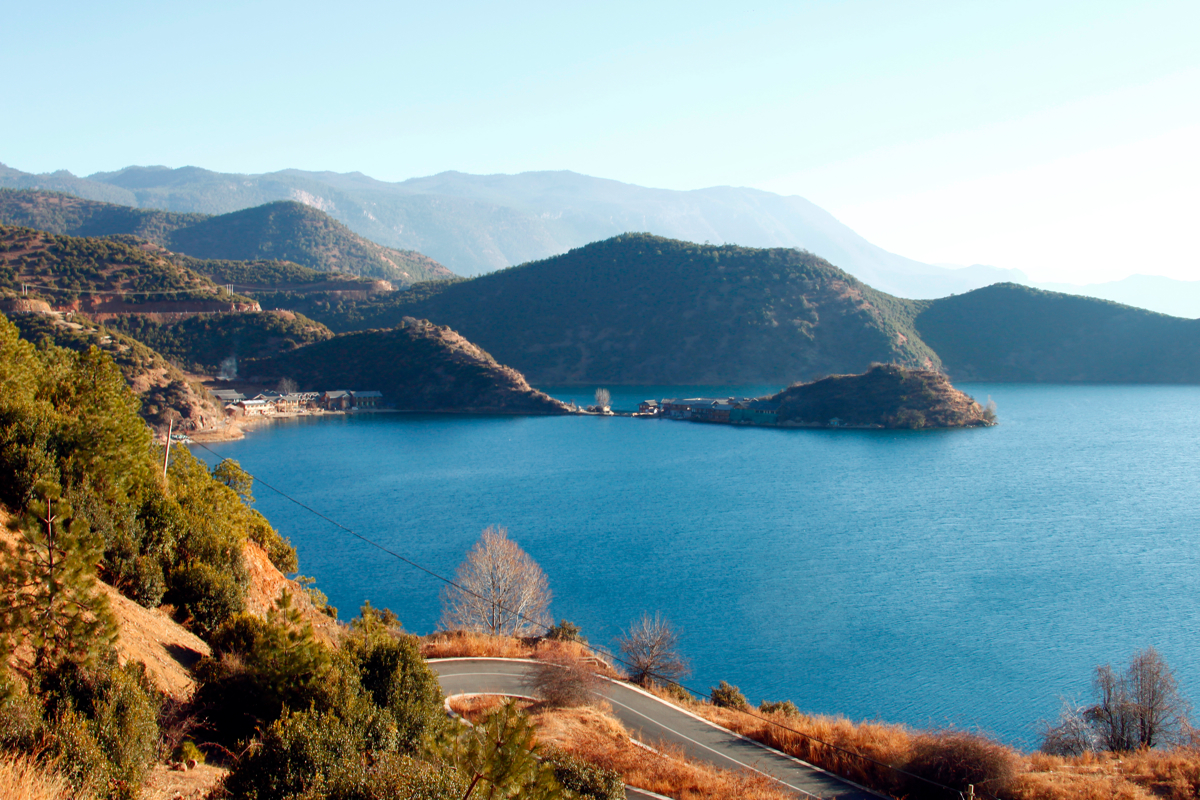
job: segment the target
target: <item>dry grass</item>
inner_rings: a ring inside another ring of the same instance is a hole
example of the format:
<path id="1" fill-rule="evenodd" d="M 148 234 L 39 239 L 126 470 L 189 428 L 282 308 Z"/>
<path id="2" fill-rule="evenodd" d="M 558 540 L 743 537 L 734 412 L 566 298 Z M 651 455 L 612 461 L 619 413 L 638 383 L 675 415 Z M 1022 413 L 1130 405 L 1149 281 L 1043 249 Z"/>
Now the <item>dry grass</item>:
<path id="1" fill-rule="evenodd" d="M 1014 764 L 1017 773 L 1002 787 L 989 787 L 1007 800 L 1184 800 L 1200 797 L 1200 750 L 1189 748 L 1144 751 L 1124 754 L 1101 753 L 1065 758 L 1037 753 L 1025 754 L 1006 748 L 1005 760 Z M 903 789 L 893 770 L 870 763 L 775 726 L 748 714 L 698 701 L 685 702 L 689 710 L 717 724 L 882 792 L 892 793 Z M 813 738 L 890 765 L 909 767 L 922 743 L 944 739 L 948 748 L 961 732 L 932 733 L 912 730 L 903 726 L 874 723 L 853 723 L 846 719 L 819 716 L 770 714 L 764 716 Z M 679 699 L 660 689 L 656 693 L 678 704 Z"/>
<path id="2" fill-rule="evenodd" d="M 677 750 L 667 750 L 656 753 L 634 743 L 620 722 L 612 716 L 607 706 L 559 709 L 525 701 L 520 704 L 537 726 L 539 742 L 555 746 L 594 765 L 615 770 L 627 784 L 685 800 L 735 797 L 750 800 L 782 800 L 793 796 L 779 788 L 773 780 L 753 773 L 718 769 L 704 762 L 690 760 Z M 459 697 L 452 702 L 453 709 L 473 722 L 478 722 L 504 700 L 497 696 Z"/>
<path id="3" fill-rule="evenodd" d="M 665 750 L 657 754 L 634 744 L 621 724 L 605 710 L 600 708 L 549 709 L 534 706 L 530 711 L 542 741 L 554 745 L 592 764 L 617 771 L 627 784 L 685 800 L 738 797 L 747 800 L 780 800 L 793 797 L 770 778 L 753 773 L 718 769 L 704 762 L 690 760 L 677 750 Z"/>
<path id="4" fill-rule="evenodd" d="M 466 631 L 453 631 L 449 632 L 436 632 L 420 639 L 420 650 L 423 657 L 428 658 L 481 657 L 508 658 L 531 658 L 534 650 L 533 644 L 528 640 L 489 635 Z"/>
<path id="5" fill-rule="evenodd" d="M 494 636 L 476 632 L 460 631 L 439 631 L 420 638 L 419 645 L 422 656 L 428 659 L 439 658 L 473 657 L 512 658 L 552 660 L 563 658 L 587 660 L 595 666 L 598 673 L 611 677 L 621 677 L 608 663 L 596 658 L 588 648 L 576 642 L 566 642 L 547 639 Z"/>
<path id="6" fill-rule="evenodd" d="M 45 768 L 29 757 L 19 755 L 5 754 L 0 757 L 0 796 L 6 800 L 69 800 L 78 797 L 66 780 Z"/>

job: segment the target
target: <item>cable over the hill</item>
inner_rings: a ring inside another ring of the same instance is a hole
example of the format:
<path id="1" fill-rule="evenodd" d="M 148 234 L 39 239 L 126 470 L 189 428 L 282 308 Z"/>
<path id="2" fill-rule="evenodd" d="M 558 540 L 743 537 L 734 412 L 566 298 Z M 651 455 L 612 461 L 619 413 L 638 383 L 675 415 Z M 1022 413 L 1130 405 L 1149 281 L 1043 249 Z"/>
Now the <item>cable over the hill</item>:
<path id="1" fill-rule="evenodd" d="M 503 610 L 544 631 L 549 631 L 550 627 L 521 613 L 507 608 L 357 532 L 257 477 L 243 470 L 253 480 L 294 504 L 352 536 L 443 583 L 489 603 L 493 603 Z M 884 769 L 922 782 L 964 798 L 962 791 L 871 757 L 818 738 L 751 710 L 745 710 L 741 712 L 767 724 L 801 737 L 809 741 Z M 674 685 L 699 698 L 704 698 L 706 693 L 688 686 L 676 680 L 652 673 L 648 673 L 665 684 Z M 631 663 L 588 643 L 578 643 L 598 656 L 607 657 L 625 667 L 635 667 Z M 192 443 L 224 461 L 222 456 L 199 441 Z M 977 791 L 996 800 L 1001 800 L 998 796 L 976 787 Z"/>

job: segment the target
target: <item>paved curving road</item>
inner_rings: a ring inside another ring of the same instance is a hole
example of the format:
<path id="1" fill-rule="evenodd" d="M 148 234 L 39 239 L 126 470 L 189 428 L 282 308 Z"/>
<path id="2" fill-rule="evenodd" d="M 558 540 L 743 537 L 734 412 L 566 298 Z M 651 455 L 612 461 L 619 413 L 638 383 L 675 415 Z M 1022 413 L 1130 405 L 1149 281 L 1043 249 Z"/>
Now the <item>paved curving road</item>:
<path id="1" fill-rule="evenodd" d="M 877 800 L 881 796 L 818 768 L 715 725 L 627 683 L 607 680 L 601 692 L 612 706 L 615 715 L 637 740 L 651 746 L 665 742 L 680 747 L 687 756 L 730 769 L 749 769 L 773 777 L 800 796 L 844 800 Z M 532 661 L 486 658 L 431 659 L 428 664 L 438 676 L 443 692 L 448 696 L 460 694 L 493 694 L 526 696 L 530 694 L 527 677 Z"/>

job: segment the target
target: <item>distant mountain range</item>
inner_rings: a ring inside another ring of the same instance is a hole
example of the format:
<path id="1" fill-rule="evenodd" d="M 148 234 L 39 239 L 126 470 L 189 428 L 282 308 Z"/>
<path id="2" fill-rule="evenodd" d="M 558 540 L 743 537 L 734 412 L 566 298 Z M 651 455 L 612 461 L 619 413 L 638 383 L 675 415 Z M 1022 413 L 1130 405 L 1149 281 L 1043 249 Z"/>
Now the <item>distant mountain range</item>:
<path id="1" fill-rule="evenodd" d="M 297 202 L 279 201 L 217 216 L 146 209 L 81 198 L 56 191 L 0 189 L 0 225 L 20 225 L 54 233 L 79 236 L 133 235 L 175 252 L 199 258 L 242 261 L 263 260 L 288 261 L 325 273 L 332 272 L 385 280 L 404 286 L 420 281 L 453 278 L 455 274 L 422 253 L 387 248 L 358 235 L 322 211 Z"/>
<path id="2" fill-rule="evenodd" d="M 824 210 L 802 198 L 743 188 L 719 187 L 690 191 L 652 189 L 563 171 L 481 176 L 452 172 L 395 183 L 379 181 L 361 174 L 290 170 L 258 175 L 221 174 L 197 168 L 134 167 L 80 178 L 65 171 L 36 176 L 0 165 L 0 187 L 46 189 L 111 203 L 186 213 L 225 214 L 280 200 L 292 200 L 322 210 L 362 236 L 389 247 L 422 252 L 461 275 L 475 275 L 553 255 L 625 232 L 640 231 L 695 242 L 729 243 L 757 247 L 797 247 L 811 251 L 880 290 L 904 297 L 938 297 L 1002 281 L 1020 280 L 1019 272 L 991 267 L 949 269 L 904 258 L 870 243 Z"/>

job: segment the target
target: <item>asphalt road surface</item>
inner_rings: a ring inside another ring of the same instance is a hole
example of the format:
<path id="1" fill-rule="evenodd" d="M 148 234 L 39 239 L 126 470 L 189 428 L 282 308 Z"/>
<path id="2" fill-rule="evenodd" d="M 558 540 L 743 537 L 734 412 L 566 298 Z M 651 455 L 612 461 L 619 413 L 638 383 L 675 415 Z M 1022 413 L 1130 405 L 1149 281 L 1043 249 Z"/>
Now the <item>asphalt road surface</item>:
<path id="1" fill-rule="evenodd" d="M 650 746 L 667 743 L 680 747 L 688 757 L 709 762 L 725 769 L 749 769 L 773 777 L 800 796 L 844 800 L 878 800 L 878 795 L 825 771 L 713 724 L 626 683 L 606 680 L 601 693 L 612 706 L 615 715 L 636 739 Z M 494 694 L 516 696 L 531 696 L 527 677 L 532 661 L 483 658 L 430 659 L 429 666 L 438 675 L 442 690 L 448 696 L 460 694 Z"/>

